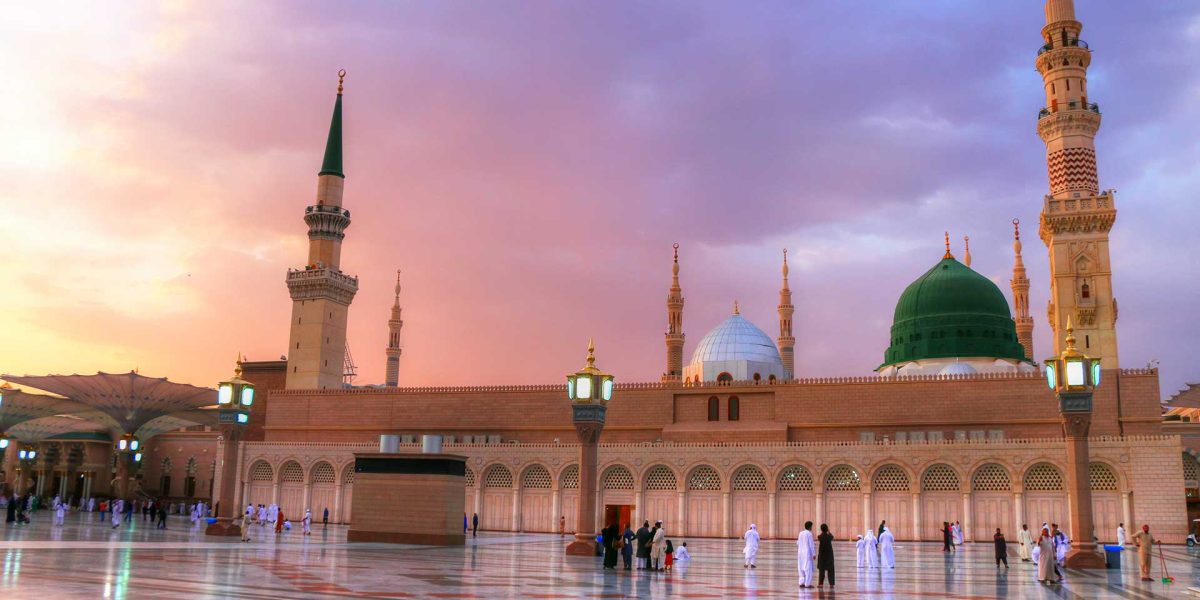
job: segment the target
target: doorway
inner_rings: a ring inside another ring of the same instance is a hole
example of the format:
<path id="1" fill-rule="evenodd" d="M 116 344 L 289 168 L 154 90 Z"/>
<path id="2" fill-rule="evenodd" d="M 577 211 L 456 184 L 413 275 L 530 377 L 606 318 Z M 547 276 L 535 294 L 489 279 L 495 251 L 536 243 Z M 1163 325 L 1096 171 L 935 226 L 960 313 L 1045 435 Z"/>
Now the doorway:
<path id="1" fill-rule="evenodd" d="M 633 509 L 633 505 L 605 505 L 605 515 L 603 524 L 604 528 L 616 523 L 620 529 L 631 524 L 631 518 Z"/>

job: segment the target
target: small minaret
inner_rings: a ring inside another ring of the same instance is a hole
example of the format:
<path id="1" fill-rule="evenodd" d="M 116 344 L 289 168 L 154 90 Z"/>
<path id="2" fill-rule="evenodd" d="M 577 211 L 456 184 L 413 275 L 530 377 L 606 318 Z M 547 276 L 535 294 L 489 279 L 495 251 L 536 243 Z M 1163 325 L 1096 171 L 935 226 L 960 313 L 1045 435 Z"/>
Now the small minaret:
<path id="1" fill-rule="evenodd" d="M 674 251 L 674 260 L 672 268 L 672 282 L 667 299 L 668 317 L 668 330 L 665 335 L 667 351 L 667 369 L 661 378 L 664 383 L 681 381 L 683 368 L 683 352 L 685 337 L 682 327 L 684 300 L 679 280 L 678 242 L 673 245 Z"/>
<path id="2" fill-rule="evenodd" d="M 788 381 L 794 379 L 794 351 L 795 339 L 793 335 L 792 321 L 794 310 L 788 279 L 789 271 L 787 260 L 787 250 L 786 247 L 783 251 L 783 258 L 782 273 L 783 281 L 780 293 L 780 302 L 778 306 L 780 333 L 777 341 L 784 369 L 783 380 Z"/>
<path id="3" fill-rule="evenodd" d="M 1019 219 L 1014 218 L 1012 222 L 1014 226 L 1014 239 L 1013 248 L 1015 256 L 1011 284 L 1014 308 L 1014 319 L 1018 340 L 1024 349 L 1024 355 L 1027 360 L 1033 360 L 1033 342 L 1032 333 L 1034 322 L 1029 312 L 1029 298 L 1028 294 L 1030 285 L 1023 262 L 1019 228 Z"/>
<path id="4" fill-rule="evenodd" d="M 398 386 L 399 361 L 402 351 L 399 341 L 403 324 L 399 299 L 401 289 L 400 280 L 400 271 L 397 269 L 397 278 L 395 288 L 395 298 L 388 323 L 389 339 L 386 351 L 386 364 L 385 387 L 394 387 Z"/>
<path id="5" fill-rule="evenodd" d="M 347 334 L 348 309 L 358 289 L 358 278 L 344 274 L 340 268 L 341 245 L 350 222 L 350 212 L 342 207 L 345 178 L 342 156 L 342 101 L 344 70 L 339 72 L 337 94 L 318 183 L 315 203 L 305 207 L 304 220 L 308 227 L 309 250 L 307 262 L 303 268 L 289 269 L 286 280 L 293 306 L 291 315 L 285 388 L 291 389 L 343 388 L 344 365 L 347 352 Z"/>
<path id="6" fill-rule="evenodd" d="M 964 259 L 963 264 L 970 269 L 971 265 L 971 256 L 969 248 L 969 236 L 964 236 Z"/>

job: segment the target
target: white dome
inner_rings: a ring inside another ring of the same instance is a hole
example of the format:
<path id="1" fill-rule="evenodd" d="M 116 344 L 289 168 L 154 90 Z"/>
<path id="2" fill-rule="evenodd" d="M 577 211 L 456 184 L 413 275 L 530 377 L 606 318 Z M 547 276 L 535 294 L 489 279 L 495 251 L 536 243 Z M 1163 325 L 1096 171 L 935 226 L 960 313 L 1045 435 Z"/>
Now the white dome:
<path id="1" fill-rule="evenodd" d="M 696 365 L 708 362 L 737 361 L 747 361 L 757 363 L 768 363 L 782 367 L 782 361 L 778 350 L 773 341 L 761 330 L 738 314 L 734 314 L 703 337 L 694 351 L 691 364 Z"/>
<path id="2" fill-rule="evenodd" d="M 940 375 L 965 375 L 974 374 L 978 372 L 976 369 L 969 364 L 964 362 L 955 362 L 944 367 L 937 373 Z"/>

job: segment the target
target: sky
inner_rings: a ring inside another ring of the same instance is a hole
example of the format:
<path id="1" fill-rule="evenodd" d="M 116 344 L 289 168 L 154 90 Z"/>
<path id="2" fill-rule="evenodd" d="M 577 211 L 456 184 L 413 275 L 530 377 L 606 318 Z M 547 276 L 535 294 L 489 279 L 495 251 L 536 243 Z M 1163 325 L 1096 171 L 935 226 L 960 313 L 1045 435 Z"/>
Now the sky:
<path id="1" fill-rule="evenodd" d="M 553 383 L 583 365 L 589 336 L 595 338 L 599 366 L 626 382 L 658 380 L 665 367 L 666 300 L 673 243 L 679 242 L 687 358 L 704 333 L 728 316 L 736 298 L 745 317 L 776 336 L 781 250 L 788 247 L 794 303 L 797 376 L 868 375 L 882 360 L 896 300 L 906 285 L 940 259 L 947 229 L 958 253 L 969 235 L 974 268 L 1010 293 L 1013 218 L 1020 218 L 1031 290 L 1036 358 L 1053 353 L 1047 321 L 1048 269 L 1036 222 L 1049 184 L 1035 116 L 1045 101 L 1034 60 L 1044 19 L 1040 2 L 968 0 L 701 2 L 195 2 L 39 2 L 8 6 L 0 17 L 0 68 L 8 92 L 0 97 L 0 235 L 8 256 L 0 264 L 0 373 L 139 372 L 204 386 L 229 376 L 238 352 L 256 361 L 286 354 L 290 303 L 283 277 L 307 260 L 303 207 L 312 204 L 339 71 L 344 67 L 345 206 L 352 212 L 341 267 L 361 281 L 350 311 L 349 342 L 362 384 L 381 382 L 395 271 L 402 270 L 402 385 Z M 1096 144 L 1101 188 L 1116 188 L 1119 214 L 1111 239 L 1121 364 L 1130 368 L 1160 359 L 1163 397 L 1200 377 L 1193 346 L 1200 337 L 1200 230 L 1195 226 L 1200 148 L 1200 4 L 1186 0 L 1152 2 L 1080 1 L 1076 10 L 1093 53 L 1088 91 L 1105 116 Z"/>

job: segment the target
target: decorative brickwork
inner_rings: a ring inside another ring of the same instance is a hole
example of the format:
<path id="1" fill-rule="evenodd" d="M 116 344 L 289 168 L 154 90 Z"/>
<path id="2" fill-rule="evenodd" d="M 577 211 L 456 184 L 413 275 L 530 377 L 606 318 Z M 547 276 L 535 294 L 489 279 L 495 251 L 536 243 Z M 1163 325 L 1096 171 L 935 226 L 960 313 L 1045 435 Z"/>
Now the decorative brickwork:
<path id="1" fill-rule="evenodd" d="M 1053 465 L 1046 463 L 1040 463 L 1031 467 L 1026 473 L 1024 479 L 1025 491 L 1063 491 L 1063 476 L 1061 471 Z"/>
<path id="2" fill-rule="evenodd" d="M 975 491 L 1011 491 L 1011 480 L 1009 474 L 1002 466 L 993 463 L 984 465 L 977 470 L 972 480 L 972 489 Z"/>
<path id="3" fill-rule="evenodd" d="M 910 491 L 910 482 L 908 476 L 903 469 L 895 465 L 885 465 L 875 474 L 873 485 L 874 491 L 882 492 L 891 491 Z"/>
<path id="4" fill-rule="evenodd" d="M 269 463 L 263 461 L 259 461 L 252 466 L 251 471 L 251 481 L 274 481 L 273 471 Z"/>
<path id="5" fill-rule="evenodd" d="M 605 470 L 602 475 L 600 488 L 607 490 L 634 490 L 634 481 L 632 473 L 622 465 L 615 465 Z"/>
<path id="6" fill-rule="evenodd" d="M 1195 457 L 1187 453 L 1183 453 L 1182 457 L 1183 463 L 1183 476 L 1186 481 L 1195 481 L 1200 480 L 1200 465 Z"/>
<path id="7" fill-rule="evenodd" d="M 1090 486 L 1093 491 L 1118 491 L 1118 480 L 1116 475 L 1111 468 L 1102 463 L 1093 462 L 1089 464 L 1089 474 Z"/>
<path id="8" fill-rule="evenodd" d="M 1047 156 L 1051 193 L 1055 195 L 1072 191 L 1082 192 L 1089 195 L 1097 195 L 1099 191 L 1095 151 L 1091 148 L 1076 147 L 1050 152 Z"/>
<path id="9" fill-rule="evenodd" d="M 721 480 L 720 476 L 714 468 L 708 465 L 702 465 L 693 470 L 688 479 L 688 490 L 695 491 L 713 491 L 721 489 Z"/>
<path id="10" fill-rule="evenodd" d="M 521 482 L 522 487 L 528 489 L 552 489 L 552 480 L 549 471 L 543 466 L 539 464 L 534 464 L 529 467 L 523 472 Z"/>
<path id="11" fill-rule="evenodd" d="M 676 491 L 678 486 L 675 474 L 670 468 L 662 465 L 658 465 L 650 469 L 647 474 L 645 480 L 645 489 L 648 491 L 664 491 L 662 490 Z"/>
<path id="12" fill-rule="evenodd" d="M 465 486 L 468 488 L 474 488 L 476 485 L 476 477 L 475 473 L 471 468 L 467 467 L 465 470 Z"/>
<path id="13" fill-rule="evenodd" d="M 282 468 L 280 477 L 282 482 L 303 482 L 303 470 L 299 464 L 293 461 L 284 464 Z"/>
<path id="14" fill-rule="evenodd" d="M 576 464 L 572 464 L 565 468 L 561 476 L 561 485 L 563 490 L 575 490 L 579 489 L 579 466 Z"/>
<path id="15" fill-rule="evenodd" d="M 513 487 L 513 476 L 510 470 L 502 465 L 493 465 L 484 473 L 483 488 L 509 488 Z"/>

